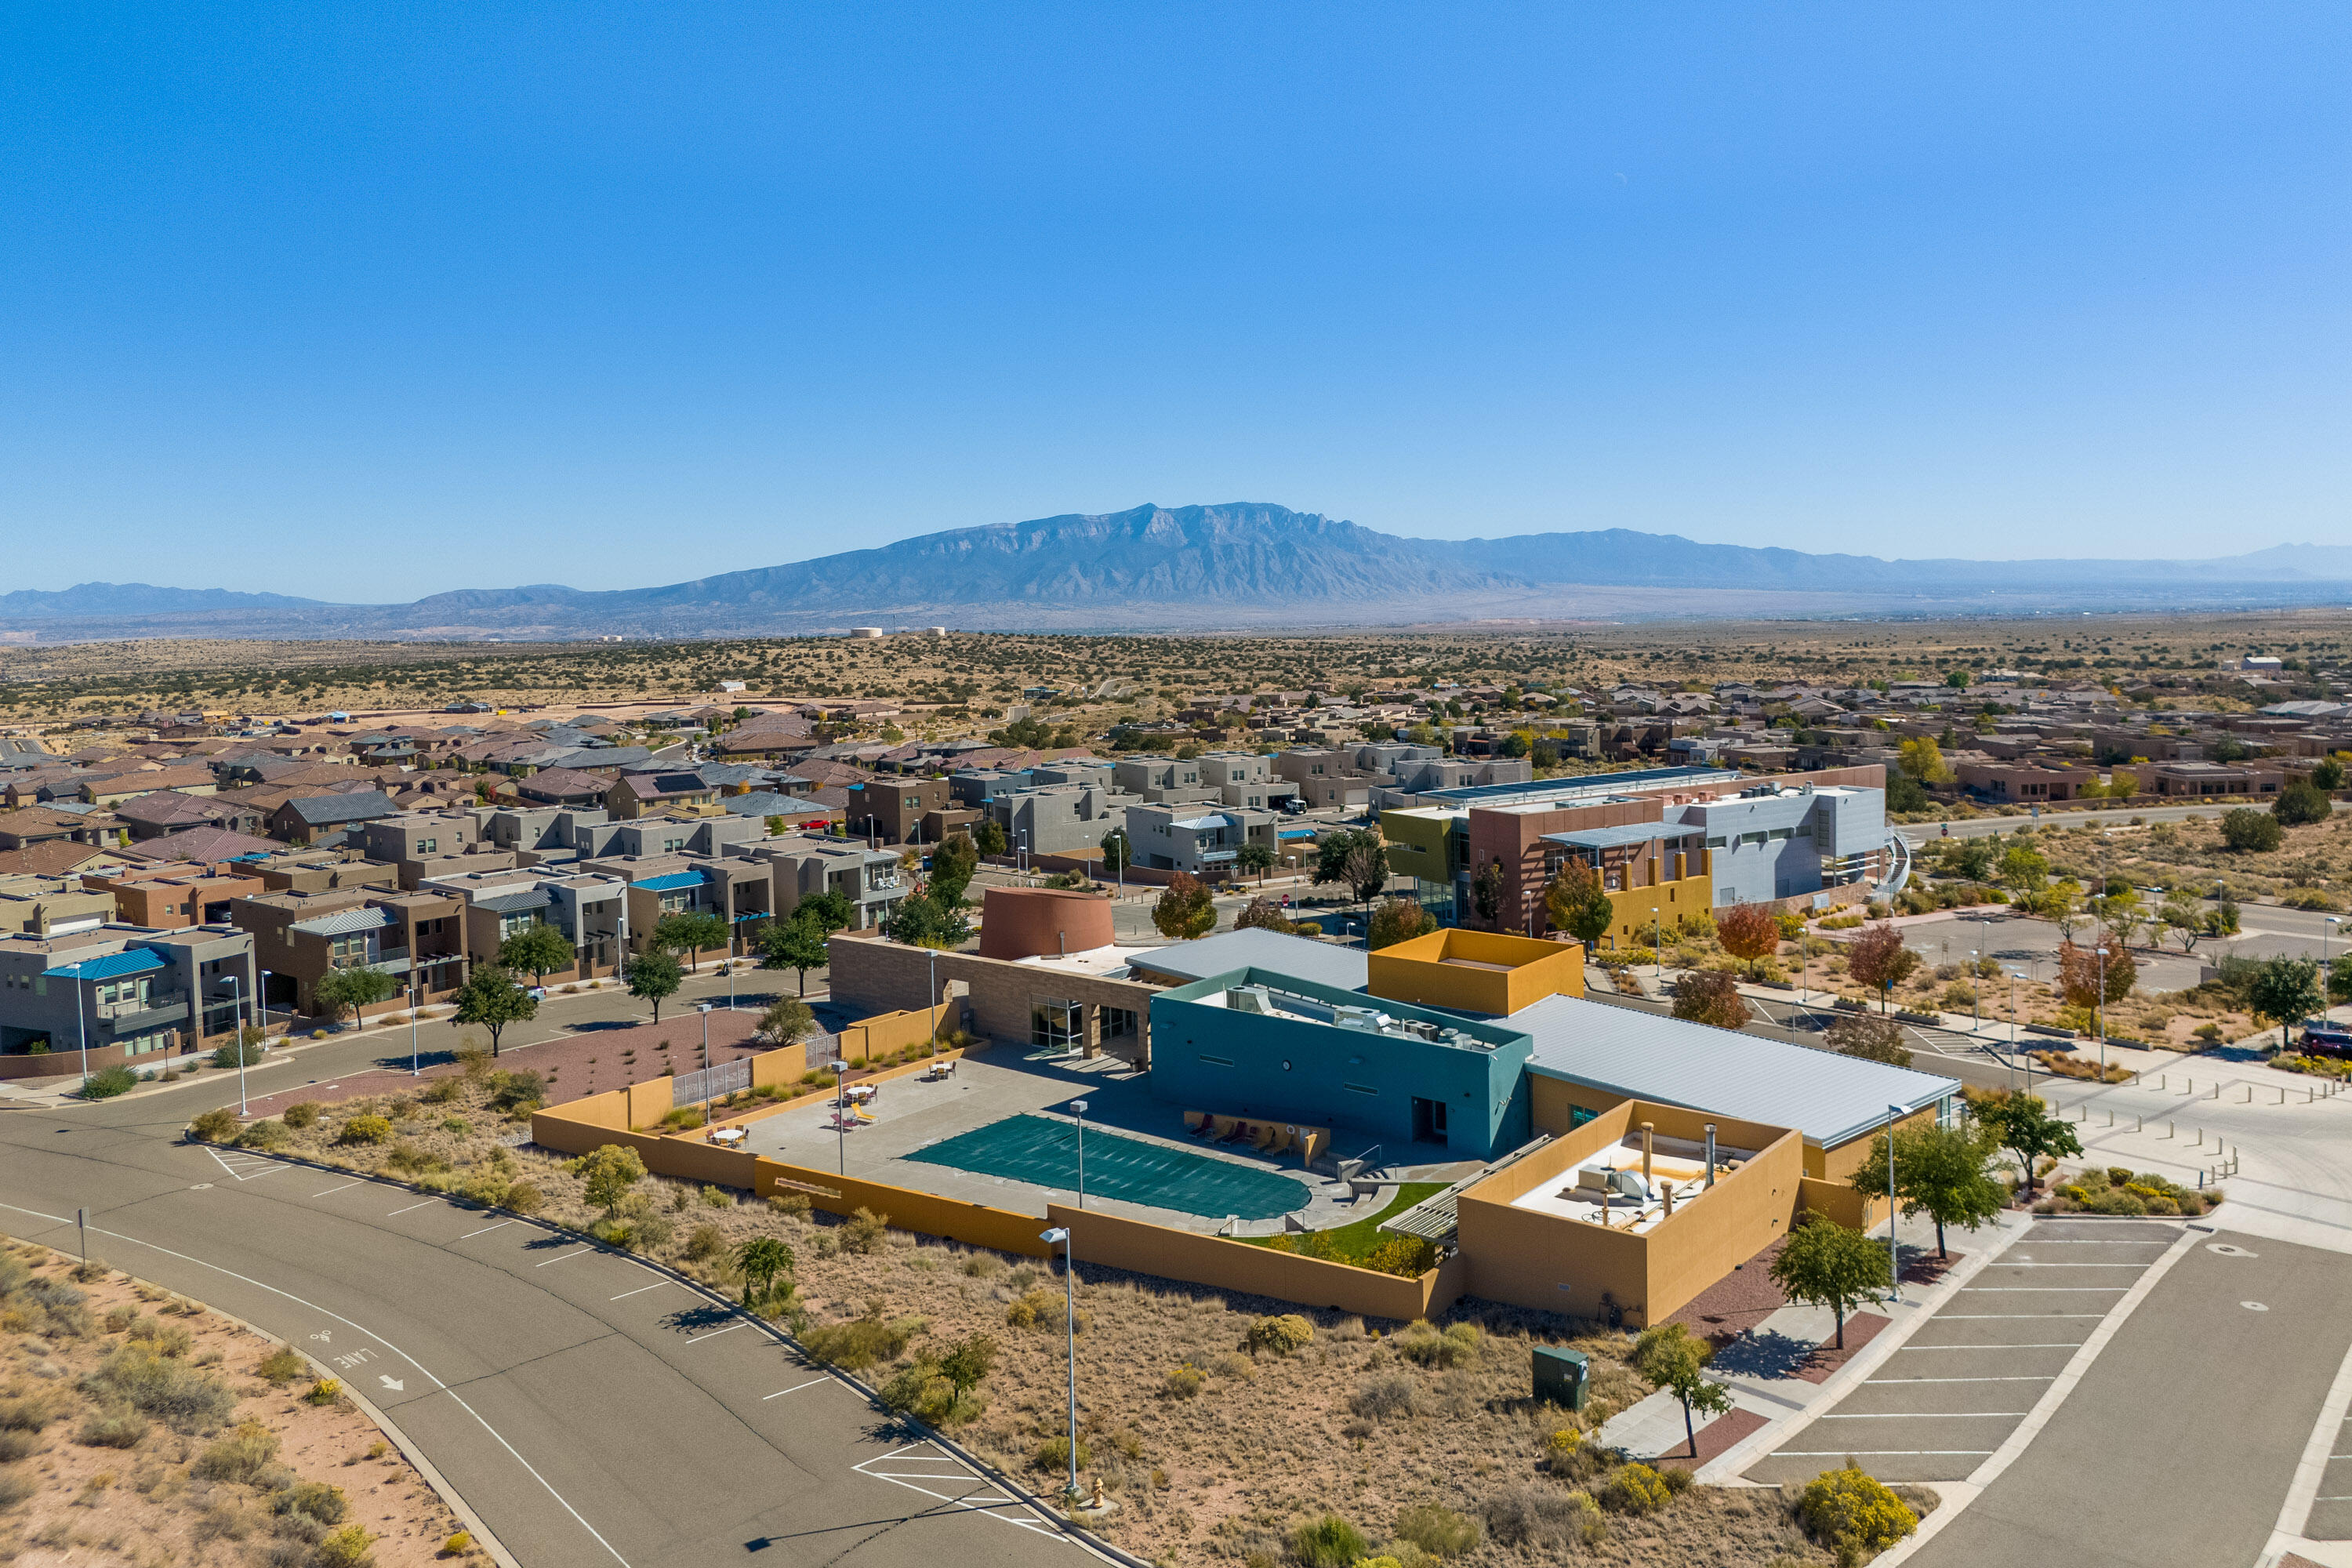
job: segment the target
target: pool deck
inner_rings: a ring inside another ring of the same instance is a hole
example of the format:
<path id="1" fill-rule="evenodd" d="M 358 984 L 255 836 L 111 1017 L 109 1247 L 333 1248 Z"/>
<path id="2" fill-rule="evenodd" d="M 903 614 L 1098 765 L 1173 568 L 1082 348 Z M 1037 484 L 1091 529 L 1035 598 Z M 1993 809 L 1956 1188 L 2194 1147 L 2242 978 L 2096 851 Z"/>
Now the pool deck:
<path id="1" fill-rule="evenodd" d="M 1181 1110 L 1153 1098 L 1146 1077 L 1115 1058 L 1030 1058 L 1014 1047 L 998 1047 L 962 1060 L 954 1077 L 930 1083 L 912 1075 L 883 1083 L 872 1106 L 875 1122 L 843 1135 L 833 1131 L 830 1101 L 752 1123 L 747 1149 L 771 1157 L 1043 1217 L 1048 1202 L 1075 1203 L 1076 1192 L 906 1159 L 916 1150 L 1012 1116 L 1033 1112 L 1067 1118 L 1070 1100 L 1087 1100 L 1087 1126 L 1304 1181 L 1314 1197 L 1294 1216 L 1310 1230 L 1344 1225 L 1377 1213 L 1394 1194 L 1391 1186 L 1351 1200 L 1344 1184 L 1300 1168 L 1296 1157 L 1265 1158 L 1199 1142 L 1185 1133 Z M 1452 1180 L 1478 1168 L 1480 1163 L 1452 1158 L 1441 1145 L 1415 1145 L 1382 1171 L 1391 1180 Z M 1189 1231 L 1217 1231 L 1224 1219 L 1088 1194 L 1088 1207 Z M 1286 1228 L 1285 1216 L 1234 1226 L 1240 1235 L 1276 1235 Z M 1369 1134 L 1351 1142 L 1342 1130 L 1334 1130 L 1343 1150 L 1370 1143 Z"/>

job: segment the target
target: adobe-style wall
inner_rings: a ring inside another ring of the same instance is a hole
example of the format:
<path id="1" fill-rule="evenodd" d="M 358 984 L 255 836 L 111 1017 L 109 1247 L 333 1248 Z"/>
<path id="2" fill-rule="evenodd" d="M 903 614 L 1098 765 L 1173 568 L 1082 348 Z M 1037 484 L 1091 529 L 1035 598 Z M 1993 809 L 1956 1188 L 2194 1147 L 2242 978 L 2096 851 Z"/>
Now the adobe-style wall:
<path id="1" fill-rule="evenodd" d="M 980 955 L 1003 960 L 1091 951 L 1115 942 L 1111 901 L 1091 893 L 1058 889 L 990 888 L 985 891 Z"/>
<path id="2" fill-rule="evenodd" d="M 1087 1054 L 1101 1050 L 1142 1067 L 1149 1064 L 1150 1000 L 1158 988 L 1132 981 L 1076 973 L 1044 965 L 985 958 L 972 953 L 940 952 L 888 942 L 882 938 L 835 933 L 829 941 L 831 989 L 835 1003 L 872 1013 L 924 1007 L 933 973 L 943 994 L 952 982 L 964 984 L 971 1030 L 988 1039 L 1026 1044 L 1030 1039 L 1032 1006 L 1040 1002 L 1073 1002 L 1084 1009 Z M 1137 1014 L 1137 1034 L 1111 1039 L 1102 1038 L 1100 1008 L 1120 1008 Z"/>
<path id="3" fill-rule="evenodd" d="M 1076 1260 L 1340 1311 L 1407 1321 L 1442 1311 L 1460 1295 L 1466 1271 L 1458 1258 L 1416 1278 L 1407 1278 L 1199 1233 L 1052 1204 L 1047 1206 L 1050 1224 L 1070 1229 Z"/>

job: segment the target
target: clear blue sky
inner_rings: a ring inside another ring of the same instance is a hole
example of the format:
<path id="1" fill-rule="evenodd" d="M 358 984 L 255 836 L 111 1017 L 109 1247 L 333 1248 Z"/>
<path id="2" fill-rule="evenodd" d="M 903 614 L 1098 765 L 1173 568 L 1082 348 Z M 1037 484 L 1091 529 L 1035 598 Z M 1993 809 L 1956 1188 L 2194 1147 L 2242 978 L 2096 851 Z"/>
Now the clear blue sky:
<path id="1" fill-rule="evenodd" d="M 0 35 L 0 589 L 128 579 L 376 599 L 537 580 L 618 587 L 782 562 L 939 529 L 1152 502 L 1268 500 L 1431 537 L 1611 526 L 1883 555 L 2205 554 L 2351 535 L 2352 7 L 1999 5 L 1921 5 L 1168 6 L 15 6 Z"/>

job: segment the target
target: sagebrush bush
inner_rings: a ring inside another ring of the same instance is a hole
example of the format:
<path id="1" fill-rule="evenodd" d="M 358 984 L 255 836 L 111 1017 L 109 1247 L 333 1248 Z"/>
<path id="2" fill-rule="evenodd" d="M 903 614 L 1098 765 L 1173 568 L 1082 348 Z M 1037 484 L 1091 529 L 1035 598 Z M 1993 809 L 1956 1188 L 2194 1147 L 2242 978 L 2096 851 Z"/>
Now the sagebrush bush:
<path id="1" fill-rule="evenodd" d="M 91 1393 L 115 1395 L 142 1413 L 155 1417 L 183 1435 L 214 1430 L 226 1421 L 237 1402 L 236 1394 L 217 1377 L 139 1343 L 127 1343 L 113 1349 L 84 1384 Z"/>
<path id="2" fill-rule="evenodd" d="M 286 1126 L 298 1130 L 309 1129 L 318 1121 L 322 1108 L 318 1102 L 303 1101 L 288 1106 L 280 1115 Z"/>
<path id="3" fill-rule="evenodd" d="M 1316 1520 L 1299 1525 L 1291 1532 L 1286 1543 L 1294 1558 L 1305 1568 L 1349 1568 L 1367 1554 L 1368 1544 L 1359 1530 L 1339 1515 L 1328 1513 Z"/>
<path id="4" fill-rule="evenodd" d="M 1303 1316 L 1296 1313 L 1260 1317 L 1251 1324 L 1246 1336 L 1247 1346 L 1252 1352 L 1267 1352 L 1285 1357 L 1303 1349 L 1314 1339 L 1314 1326 Z"/>
<path id="5" fill-rule="evenodd" d="M 289 1346 L 279 1346 L 256 1366 L 256 1373 L 273 1384 L 282 1384 L 303 1375 L 308 1371 L 308 1363 L 302 1356 Z"/>
<path id="6" fill-rule="evenodd" d="M 1481 1527 L 1476 1521 L 1432 1501 L 1410 1507 L 1399 1515 L 1392 1533 L 1436 1557 L 1450 1558 L 1472 1551 L 1480 1543 Z"/>
<path id="7" fill-rule="evenodd" d="M 501 1205 L 518 1214 L 533 1214 L 544 1206 L 544 1195 L 536 1184 L 528 1181 L 517 1181 L 508 1187 Z"/>
<path id="8" fill-rule="evenodd" d="M 1645 1464 L 1633 1463 L 1621 1467 L 1611 1477 L 1602 1495 L 1602 1500 L 1622 1511 L 1636 1515 L 1649 1514 L 1664 1508 L 1671 1500 L 1673 1493 L 1656 1470 Z"/>
<path id="9" fill-rule="evenodd" d="M 726 1251 L 726 1241 L 723 1234 L 716 1225 L 704 1224 L 696 1227 L 690 1234 L 685 1247 L 686 1257 L 690 1260 L 699 1262 L 706 1261 Z"/>
<path id="10" fill-rule="evenodd" d="M 1476 1325 L 1467 1322 L 1454 1323 L 1442 1332 L 1425 1320 L 1417 1320 L 1393 1336 L 1391 1345 L 1398 1354 L 1419 1364 L 1445 1368 L 1475 1363 L 1478 1356 L 1482 1336 Z"/>
<path id="11" fill-rule="evenodd" d="M 373 1113 L 353 1116 L 343 1126 L 338 1139 L 340 1143 L 350 1145 L 371 1145 L 383 1143 L 390 1138 L 393 1127 L 387 1118 Z"/>
<path id="12" fill-rule="evenodd" d="M 1066 1472 L 1069 1465 L 1069 1443 L 1066 1435 L 1045 1438 L 1032 1451 L 1031 1463 L 1034 1469 L 1051 1472 Z M 1085 1440 L 1082 1436 L 1077 1444 L 1076 1459 L 1077 1469 L 1083 1471 L 1091 1468 L 1092 1455 Z"/>
<path id="13" fill-rule="evenodd" d="M 1479 1505 L 1487 1532 L 1498 1545 L 1543 1552 L 1559 1550 L 1571 1544 L 1596 1545 L 1608 1537 L 1608 1523 L 1592 1497 L 1581 1491 L 1564 1491 L 1556 1487 L 1522 1484 L 1491 1494 Z"/>
<path id="14" fill-rule="evenodd" d="M 870 1254 L 879 1252 L 887 1243 L 888 1218 L 887 1215 L 877 1215 L 862 1205 L 841 1226 L 840 1245 L 845 1251 L 862 1254 Z"/>
<path id="15" fill-rule="evenodd" d="M 928 1325 L 920 1317 L 904 1317 L 888 1321 L 871 1315 L 840 1323 L 814 1326 L 799 1335 L 803 1348 L 813 1358 L 855 1373 L 880 1362 L 895 1359 Z"/>
<path id="16" fill-rule="evenodd" d="M 1836 1553 L 1841 1563 L 1864 1562 L 1914 1531 L 1918 1517 L 1882 1483 L 1856 1467 L 1825 1471 L 1806 1487 L 1796 1510 L 1801 1522 L 1818 1542 Z"/>
<path id="17" fill-rule="evenodd" d="M 194 1118 L 190 1125 L 190 1134 L 201 1141 L 210 1142 L 227 1142 L 236 1137 L 241 1124 L 236 1112 L 225 1107 L 205 1110 Z"/>
<path id="18" fill-rule="evenodd" d="M 1407 1373 L 1392 1373 L 1360 1379 L 1349 1397 L 1349 1409 L 1356 1415 L 1376 1420 L 1395 1420 L 1412 1415 L 1420 1406 L 1422 1393 L 1418 1381 Z"/>
<path id="19" fill-rule="evenodd" d="M 298 1515 L 322 1526 L 331 1526 L 342 1522 L 349 1513 L 349 1500 L 341 1489 L 327 1483 L 299 1480 L 278 1492 L 272 1500 L 272 1512 L 281 1516 Z"/>
<path id="20" fill-rule="evenodd" d="M 251 1484 L 259 1479 L 279 1454 L 280 1440 L 257 1420 L 242 1421 L 231 1434 L 211 1444 L 199 1454 L 191 1469 L 200 1479 Z"/>
<path id="21" fill-rule="evenodd" d="M 104 1099 L 121 1095 L 136 1087 L 140 1081 L 137 1074 L 128 1067 L 114 1066 L 102 1068 L 88 1077 L 79 1091 L 80 1098 L 90 1100 Z"/>
<path id="22" fill-rule="evenodd" d="M 85 1419 L 77 1436 L 77 1441 L 85 1446 L 128 1449 L 135 1447 L 144 1438 L 150 1424 L 135 1412 L 124 1406 L 110 1411 L 95 1414 Z"/>
<path id="23" fill-rule="evenodd" d="M 268 1151 L 283 1147 L 290 1139 L 283 1121 L 264 1118 L 245 1126 L 236 1136 L 234 1141 L 238 1147 Z"/>
<path id="24" fill-rule="evenodd" d="M 320 1568 L 368 1568 L 373 1561 L 371 1549 L 372 1538 L 364 1528 L 355 1524 L 346 1526 L 329 1535 L 313 1549 L 312 1562 Z"/>
<path id="25" fill-rule="evenodd" d="M 461 1097 L 463 1090 L 463 1081 L 454 1076 L 435 1080 L 419 1097 L 425 1102 L 437 1105 L 447 1104 Z"/>
<path id="26" fill-rule="evenodd" d="M 1197 1396 L 1206 1383 L 1206 1374 L 1198 1368 L 1188 1365 L 1181 1365 L 1170 1370 L 1164 1380 L 1164 1392 L 1171 1398 L 1188 1399 Z"/>

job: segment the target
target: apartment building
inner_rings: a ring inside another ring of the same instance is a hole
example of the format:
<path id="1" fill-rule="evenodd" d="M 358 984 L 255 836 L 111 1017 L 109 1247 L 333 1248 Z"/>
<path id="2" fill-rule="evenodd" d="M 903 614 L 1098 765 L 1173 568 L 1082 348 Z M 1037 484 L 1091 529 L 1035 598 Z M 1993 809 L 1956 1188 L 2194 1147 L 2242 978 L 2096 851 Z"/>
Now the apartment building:
<path id="1" fill-rule="evenodd" d="M 2275 794 L 2284 787 L 2285 770 L 2280 764 L 2255 763 L 2235 764 L 2200 761 L 2162 763 L 2147 768 L 2140 786 L 2143 792 L 2161 795 L 2193 798 L 2232 795 L 2262 796 Z"/>
<path id="2" fill-rule="evenodd" d="M 412 989 L 426 1003 L 444 999 L 462 986 L 467 971 L 461 930 L 462 899 L 436 889 L 413 892 L 348 888 L 315 893 L 269 892 L 238 900 L 231 907 L 232 920 L 249 937 L 268 1005 L 307 1016 L 318 1015 L 317 983 L 335 970 L 355 967 L 375 968 L 394 976 L 401 989 L 378 1010 L 404 1009 Z"/>
<path id="3" fill-rule="evenodd" d="M 638 858 L 678 855 L 717 857 L 730 846 L 755 842 L 766 837 L 764 821 L 721 812 L 707 817 L 689 818 L 663 815 L 614 820 L 574 821 L 571 846 L 582 860 L 618 858 Z"/>
<path id="4" fill-rule="evenodd" d="M 1206 803 L 1219 801 L 1220 791 L 1204 784 L 1200 760 L 1181 761 L 1146 757 L 1120 759 L 1113 766 L 1114 782 L 1119 790 L 1145 803 Z"/>
<path id="5" fill-rule="evenodd" d="M 110 918 L 121 923 L 158 930 L 231 923 L 233 901 L 268 891 L 259 876 L 229 866 L 209 867 L 182 864 L 122 868 L 83 878 L 89 893 L 106 898 L 110 905 Z"/>
<path id="6" fill-rule="evenodd" d="M 66 936 L 43 937 L 21 931 L 0 938 L 0 1078 L 38 1077 L 79 1072 L 85 1047 L 90 1069 L 142 1062 L 199 1048 L 206 1037 L 226 1035 L 236 1026 L 257 984 L 254 942 L 243 932 L 215 925 L 167 932 L 109 926 Z"/>
<path id="7" fill-rule="evenodd" d="M 348 833 L 371 821 L 398 816 L 401 808 L 382 790 L 367 790 L 288 799 L 269 815 L 268 826 L 270 837 L 299 845 L 307 845 L 329 836 Z"/>
<path id="8" fill-rule="evenodd" d="M 524 868 L 457 871 L 431 879 L 424 890 L 454 895 L 464 902 L 460 920 L 463 951 L 471 964 L 496 963 L 502 942 L 534 925 L 548 925 L 572 947 L 575 961 L 568 967 L 546 972 L 542 979 L 557 983 L 598 977 L 614 973 L 628 944 L 628 882 L 618 874 L 581 871 L 567 866 L 548 874 Z"/>
<path id="9" fill-rule="evenodd" d="M 804 837 L 768 840 L 730 849 L 730 859 L 761 867 L 771 880 L 771 911 L 775 918 L 788 919 L 803 900 L 830 892 L 841 895 L 853 908 L 854 929 L 868 929 L 888 919 L 909 891 L 893 852 L 868 848 L 860 842 Z"/>
<path id="10" fill-rule="evenodd" d="M 631 819 L 654 812 L 718 810 L 719 790 L 691 771 L 623 773 L 608 789 L 604 804 L 614 818 Z"/>
<path id="11" fill-rule="evenodd" d="M 0 931 L 28 933 L 38 937 L 61 936 L 93 930 L 115 919 L 114 900 L 107 893 L 89 889 L 77 876 L 0 875 Z"/>
<path id="12" fill-rule="evenodd" d="M 1963 760 L 1954 764 L 1955 784 L 1962 792 L 1996 804 L 2045 805 L 2082 798 L 2087 787 L 2100 782 L 2095 770 L 2061 768 L 2026 761 L 2003 762 Z"/>
<path id="13" fill-rule="evenodd" d="M 1125 827 L 1136 866 L 1147 868 L 1184 872 L 1195 876 L 1230 872 L 1234 867 L 1241 846 L 1255 838 L 1271 847 L 1276 817 L 1266 811 L 1234 807 L 1205 809 L 1188 804 L 1129 805 L 1125 811 Z"/>
<path id="14" fill-rule="evenodd" d="M 1009 853 L 1024 850 L 1032 854 L 1069 853 L 1094 849 L 1111 829 L 1125 826 L 1125 808 L 1136 797 L 1098 784 L 1053 784 L 993 795 L 987 802 L 987 813 L 1004 831 Z"/>

